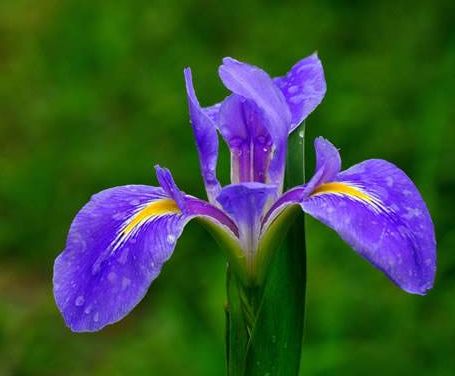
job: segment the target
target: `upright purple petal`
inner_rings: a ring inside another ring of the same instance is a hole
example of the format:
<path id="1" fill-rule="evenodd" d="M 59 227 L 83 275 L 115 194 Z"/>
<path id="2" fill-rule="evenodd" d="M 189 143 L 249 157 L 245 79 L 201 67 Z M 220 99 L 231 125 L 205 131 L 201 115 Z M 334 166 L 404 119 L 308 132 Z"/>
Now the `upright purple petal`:
<path id="1" fill-rule="evenodd" d="M 316 156 L 316 166 L 315 173 L 311 180 L 308 183 L 308 189 L 312 189 L 317 186 L 327 181 L 334 179 L 341 169 L 341 159 L 337 148 L 327 140 L 322 137 L 316 137 L 314 144 Z"/>
<path id="2" fill-rule="evenodd" d="M 266 207 L 275 199 L 277 190 L 276 186 L 258 183 L 245 183 L 241 184 L 234 184 L 224 187 L 217 199 L 224 211 L 230 215 L 236 222 L 239 232 L 240 241 L 246 251 L 250 253 L 256 251 L 257 241 L 259 236 L 261 224 Z"/>
<path id="3" fill-rule="evenodd" d="M 427 208 L 418 190 L 406 174 L 391 163 L 381 160 L 367 160 L 348 169 L 329 180 L 324 180 L 318 185 L 297 187 L 286 193 L 274 204 L 264 220 L 264 227 L 268 226 L 287 205 L 300 204 L 303 210 L 335 230 L 352 248 L 376 267 L 384 272 L 390 279 L 407 292 L 424 295 L 433 285 L 436 266 L 436 245 L 433 224 Z"/>
<path id="4" fill-rule="evenodd" d="M 140 302 L 154 279 L 158 276 L 164 263 L 171 255 L 186 223 L 195 217 L 203 216 L 218 226 L 235 240 L 238 231 L 234 222 L 220 210 L 209 203 L 190 197 L 181 195 L 166 170 L 158 170 L 158 175 L 171 194 L 160 188 L 138 185 L 134 185 L 112 188 L 94 195 L 75 217 L 70 229 L 65 249 L 57 258 L 54 265 L 54 294 L 56 302 L 68 326 L 74 331 L 96 331 L 123 318 Z M 185 211 L 181 210 L 174 197 L 179 201 L 184 200 Z"/>
<path id="5" fill-rule="evenodd" d="M 218 154 L 218 137 L 215 124 L 212 117 L 216 112 L 212 113 L 201 108 L 198 101 L 193 87 L 191 70 L 187 67 L 184 72 L 190 116 L 199 156 L 201 170 L 209 201 L 213 203 L 220 190 L 220 185 L 216 176 L 216 170 Z"/>
<path id="6" fill-rule="evenodd" d="M 316 53 L 315 53 L 296 63 L 285 76 L 281 77 L 275 78 L 275 82 L 281 90 L 291 111 L 292 117 L 292 125 L 290 131 L 292 131 L 317 107 L 324 97 L 326 90 L 326 84 L 322 64 Z"/>
<path id="7" fill-rule="evenodd" d="M 268 169 L 272 152 L 272 141 L 265 125 L 267 121 L 264 117 L 263 112 L 257 107 L 255 103 L 240 96 L 233 94 L 225 99 L 222 104 L 219 113 L 219 130 L 229 147 L 231 152 L 231 182 L 236 183 L 253 181 L 265 183 L 268 179 Z"/>
<path id="8" fill-rule="evenodd" d="M 182 212 L 186 213 L 186 205 L 185 194 L 182 192 L 180 190 L 176 184 L 171 173 L 167 168 L 163 168 L 157 165 L 155 167 L 157 179 L 159 184 L 166 194 L 176 202 L 178 207 Z"/>
<path id="9" fill-rule="evenodd" d="M 284 97 L 280 90 L 267 73 L 257 67 L 243 63 L 231 58 L 225 58 L 219 69 L 220 77 L 227 88 L 236 94 L 254 102 L 259 109 L 263 112 L 263 116 L 267 120 L 264 124 L 272 139 L 275 150 L 269 169 L 272 182 L 281 188 L 284 172 L 284 166 L 288 133 L 290 129 L 291 121 L 291 115 L 288 106 Z"/>

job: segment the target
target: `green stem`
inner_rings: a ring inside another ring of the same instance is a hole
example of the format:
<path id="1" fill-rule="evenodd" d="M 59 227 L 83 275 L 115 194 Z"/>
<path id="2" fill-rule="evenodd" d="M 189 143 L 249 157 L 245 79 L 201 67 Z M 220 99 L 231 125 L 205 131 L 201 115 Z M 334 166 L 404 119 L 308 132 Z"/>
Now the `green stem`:
<path id="1" fill-rule="evenodd" d="M 275 248 L 270 257 L 270 262 L 263 265 L 266 269 L 264 278 L 259 280 L 260 284 L 252 287 L 243 283 L 229 267 L 227 274 L 226 338 L 227 354 L 227 375 L 232 376 L 280 375 L 287 376 L 297 376 L 300 368 L 300 357 L 303 338 L 305 307 L 306 271 L 306 256 L 304 226 L 304 215 L 291 207 L 286 214 L 291 222 L 289 232 L 283 241 L 274 243 Z M 290 136 L 285 188 L 289 189 L 304 182 L 304 124 Z"/>

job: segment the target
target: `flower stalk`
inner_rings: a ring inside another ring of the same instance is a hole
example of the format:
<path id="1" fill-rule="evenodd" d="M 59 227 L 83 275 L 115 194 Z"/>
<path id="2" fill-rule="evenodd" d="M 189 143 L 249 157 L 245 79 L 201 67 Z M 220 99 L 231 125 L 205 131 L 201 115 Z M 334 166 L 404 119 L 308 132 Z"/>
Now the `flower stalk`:
<path id="1" fill-rule="evenodd" d="M 226 339 L 227 357 L 227 372 L 228 376 L 259 375 L 298 375 L 300 364 L 300 358 L 303 336 L 305 308 L 306 268 L 306 257 L 304 229 L 304 216 L 297 207 L 291 207 L 280 215 L 285 217 L 287 236 L 280 236 L 281 242 L 273 241 L 275 248 L 268 250 L 268 262 L 259 263 L 258 273 L 263 272 L 264 276 L 257 279 L 258 285 L 244 285 L 228 266 L 227 273 Z M 286 189 L 304 183 L 304 123 L 292 134 L 289 140 L 289 149 L 286 176 Z"/>

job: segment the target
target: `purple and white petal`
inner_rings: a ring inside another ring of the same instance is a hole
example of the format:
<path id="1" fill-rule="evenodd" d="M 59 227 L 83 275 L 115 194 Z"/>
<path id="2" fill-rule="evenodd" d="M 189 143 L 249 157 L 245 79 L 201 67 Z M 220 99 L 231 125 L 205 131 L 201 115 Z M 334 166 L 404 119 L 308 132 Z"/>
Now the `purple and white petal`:
<path id="1" fill-rule="evenodd" d="M 217 199 L 224 211 L 232 217 L 236 223 L 239 231 L 239 239 L 245 251 L 250 254 L 256 250 L 258 238 L 264 213 L 269 205 L 276 199 L 277 187 L 272 185 L 257 183 L 244 183 L 242 184 L 234 184 L 224 187 Z"/>
<path id="2" fill-rule="evenodd" d="M 223 63 L 219 69 L 219 75 L 225 86 L 234 93 L 251 100 L 260 108 L 264 111 L 265 115 L 270 119 L 270 127 L 269 132 L 274 140 L 282 138 L 283 134 L 288 132 L 290 126 L 291 116 L 290 112 L 283 95 L 268 74 L 260 68 L 239 61 L 228 57 L 223 59 Z"/>
<path id="3" fill-rule="evenodd" d="M 406 174 L 391 163 L 381 160 L 367 160 L 339 174 L 335 182 L 326 183 L 319 187 L 306 199 L 301 202 L 302 209 L 332 228 L 362 256 L 383 272 L 393 281 L 405 291 L 417 294 L 425 294 L 433 285 L 436 267 L 436 246 L 433 223 L 427 208 L 418 190 Z"/>
<path id="4" fill-rule="evenodd" d="M 286 100 L 292 115 L 292 125 L 290 131 L 292 131 L 321 103 L 326 91 L 326 84 L 322 64 L 316 53 L 315 53 L 296 63 L 285 76 L 273 79 L 277 85 L 281 90 Z"/>
<path id="5" fill-rule="evenodd" d="M 159 184 L 168 196 L 174 200 L 179 208 L 182 212 L 186 213 L 186 204 L 185 195 L 177 186 L 169 169 L 160 167 L 159 164 L 155 166 L 157 180 Z"/>
<path id="6" fill-rule="evenodd" d="M 327 140 L 322 137 L 317 137 L 314 142 L 316 157 L 316 164 L 315 173 L 306 186 L 306 192 L 309 193 L 317 186 L 327 181 L 333 180 L 341 170 L 341 159 L 337 148 Z"/>
<path id="7" fill-rule="evenodd" d="M 190 116 L 199 156 L 201 170 L 209 201 L 213 203 L 220 190 L 220 185 L 216 176 L 216 170 L 218 154 L 218 137 L 216 129 L 216 125 L 213 121 L 209 111 L 202 109 L 197 99 L 193 85 L 191 70 L 187 67 L 184 72 L 187 94 Z"/>
<path id="8" fill-rule="evenodd" d="M 352 248 L 376 267 L 384 272 L 390 279 L 408 293 L 423 294 L 433 286 L 436 266 L 436 247 L 433 223 L 427 208 L 418 190 L 406 174 L 394 165 L 384 160 L 368 160 L 340 173 L 332 179 L 328 180 L 318 177 L 319 185 L 310 184 L 292 189 L 278 199 L 267 214 L 263 222 L 264 229 L 289 205 L 300 204 L 303 210 L 335 230 Z M 324 171 L 325 166 L 336 166 L 337 152 L 328 150 L 332 157 L 318 163 L 319 171 Z"/>
<path id="9" fill-rule="evenodd" d="M 184 212 L 172 197 L 161 188 L 138 185 L 131 185 L 108 189 L 93 196 L 75 217 L 70 229 L 65 250 L 57 257 L 54 266 L 54 297 L 67 325 L 74 331 L 96 331 L 123 318 L 140 302 L 154 279 L 158 276 L 164 263 L 171 256 L 185 225 L 193 218 L 203 216 L 219 226 L 235 239 L 238 231 L 234 222 L 219 209 L 208 203 L 188 196 L 179 198 L 185 199 Z M 167 179 L 168 187 L 177 195 L 182 194 L 176 192 L 166 170 L 157 170 L 162 182 Z"/>
<path id="10" fill-rule="evenodd" d="M 169 198 L 161 188 L 137 185 L 131 185 L 108 189 L 93 196 L 77 215 L 71 225 L 65 250 L 56 259 L 54 267 L 54 293 L 57 304 L 64 317 L 66 324 L 74 331 L 95 331 L 124 317 L 142 299 L 151 283 L 158 275 L 165 261 L 171 256 L 176 242 L 182 231 L 187 218 L 182 215 L 175 202 Z"/>
<path id="11" fill-rule="evenodd" d="M 272 141 L 265 125 L 268 120 L 264 118 L 263 112 L 257 107 L 255 103 L 235 94 L 232 94 L 224 100 L 221 106 L 219 114 L 219 130 L 230 149 L 231 153 L 231 183 L 237 183 L 253 181 L 264 183 L 268 180 L 268 169 L 272 153 Z"/>
<path id="12" fill-rule="evenodd" d="M 269 167 L 269 173 L 272 183 L 277 184 L 280 190 L 284 175 L 284 167 L 288 133 L 290 129 L 291 119 L 291 115 L 288 106 L 284 97 L 280 90 L 267 73 L 257 67 L 243 63 L 231 58 L 224 58 L 223 63 L 219 69 L 219 74 L 225 86 L 234 93 L 251 101 L 263 112 L 263 118 L 267 120 L 264 124 L 273 142 L 274 148 L 274 154 Z"/>

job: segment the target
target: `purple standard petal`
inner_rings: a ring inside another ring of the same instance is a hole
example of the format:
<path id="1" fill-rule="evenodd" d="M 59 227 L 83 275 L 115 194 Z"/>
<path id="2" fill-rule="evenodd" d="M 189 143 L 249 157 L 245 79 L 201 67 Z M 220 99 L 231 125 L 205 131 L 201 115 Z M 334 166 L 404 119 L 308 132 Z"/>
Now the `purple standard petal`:
<path id="1" fill-rule="evenodd" d="M 316 157 L 316 166 L 315 173 L 306 186 L 306 192 L 309 193 L 316 187 L 323 183 L 334 179 L 341 169 L 341 159 L 337 148 L 327 140 L 322 137 L 317 137 L 314 142 Z"/>
<path id="2" fill-rule="evenodd" d="M 221 106 L 219 114 L 219 130 L 229 147 L 231 152 L 231 183 L 237 183 L 253 181 L 264 183 L 268 180 L 267 172 L 271 157 L 272 149 L 272 140 L 265 126 L 266 121 L 261 110 L 256 106 L 254 102 L 248 100 L 243 97 L 233 94 L 224 100 Z"/>
<path id="3" fill-rule="evenodd" d="M 200 106 L 193 87 L 191 70 L 187 67 L 184 72 L 187 94 L 190 116 L 199 156 L 201 170 L 209 201 L 213 203 L 220 190 L 220 185 L 216 176 L 216 170 L 218 154 L 218 136 L 216 130 L 216 126 L 212 119 L 216 112 L 216 107 L 211 111 L 204 111 Z"/>
<path id="4" fill-rule="evenodd" d="M 247 254 L 251 255 L 256 249 L 259 237 L 262 218 L 266 208 L 270 202 L 274 200 L 276 195 L 276 186 L 258 183 L 244 183 L 242 184 L 235 184 L 224 187 L 217 199 L 224 211 L 230 215 L 235 221 L 239 230 L 239 238 L 242 245 Z"/>
<path id="5" fill-rule="evenodd" d="M 321 103 L 326 91 L 326 84 L 322 65 L 316 53 L 315 53 L 296 63 L 285 76 L 273 79 L 283 93 L 292 114 L 292 126 L 290 131 L 292 131 Z"/>
<path id="6" fill-rule="evenodd" d="M 173 199 L 177 204 L 177 205 L 182 212 L 186 213 L 186 208 L 185 193 L 181 192 L 175 182 L 171 173 L 167 168 L 163 168 L 156 164 L 155 168 L 156 172 L 156 176 L 159 184 L 169 197 Z"/>
<path id="7" fill-rule="evenodd" d="M 140 302 L 154 279 L 158 276 L 164 263 L 171 255 L 186 223 L 197 215 L 208 218 L 234 237 L 238 232 L 234 223 L 218 209 L 208 203 L 189 197 L 185 200 L 185 214 L 173 198 L 160 188 L 138 185 L 110 188 L 94 195 L 75 217 L 70 229 L 65 250 L 57 257 L 54 267 L 54 293 L 56 302 L 65 319 L 66 324 L 74 331 L 96 331 L 123 318 Z M 181 195 L 180 191 L 176 192 L 175 184 L 169 181 L 169 176 L 166 170 L 159 170 L 160 181 L 165 180 L 166 187 L 176 195 Z"/>
<path id="8" fill-rule="evenodd" d="M 263 124 L 266 128 L 272 139 L 275 150 L 269 169 L 271 181 L 281 189 L 284 173 L 284 167 L 288 133 L 290 129 L 291 119 L 291 115 L 288 106 L 284 97 L 280 90 L 274 83 L 267 73 L 257 67 L 243 63 L 231 58 L 224 58 L 223 63 L 219 69 L 219 75 L 225 86 L 234 93 L 251 101 L 263 112 L 263 116 L 266 120 Z"/>
<path id="9" fill-rule="evenodd" d="M 318 219 L 333 229 L 362 256 L 387 275 L 390 279 L 407 292 L 424 295 L 433 285 L 436 266 L 436 246 L 433 226 L 429 212 L 418 190 L 405 173 L 389 162 L 381 160 L 367 160 L 339 174 L 329 181 L 325 181 L 309 190 L 307 186 L 298 187 L 284 194 L 273 206 L 264 221 L 268 225 L 286 206 L 299 203 L 305 212 Z M 328 160 L 324 165 L 335 163 Z"/>

